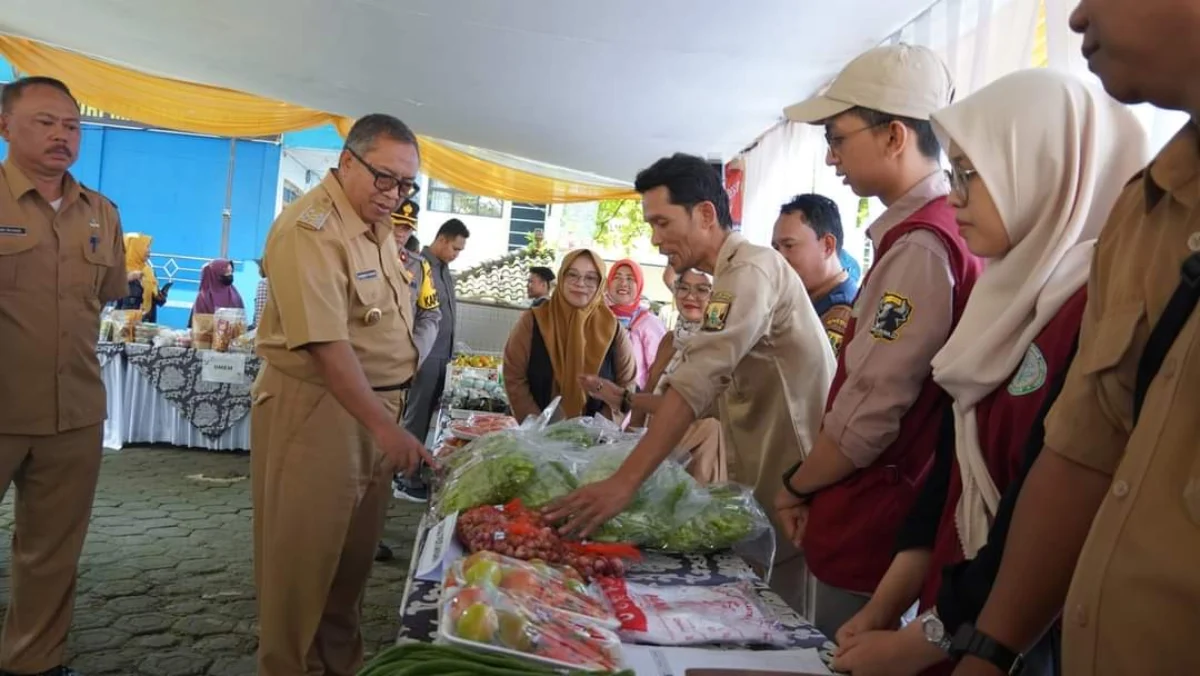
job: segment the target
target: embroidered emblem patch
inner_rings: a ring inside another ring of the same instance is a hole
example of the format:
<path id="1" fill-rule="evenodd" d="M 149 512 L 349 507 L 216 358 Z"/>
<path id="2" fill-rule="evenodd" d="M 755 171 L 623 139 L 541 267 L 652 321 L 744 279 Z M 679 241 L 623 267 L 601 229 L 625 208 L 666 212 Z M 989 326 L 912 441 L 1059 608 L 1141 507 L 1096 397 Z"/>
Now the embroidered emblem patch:
<path id="1" fill-rule="evenodd" d="M 1036 344 L 1031 343 L 1017 371 L 1007 387 L 1007 392 L 1011 395 L 1017 397 L 1024 396 L 1037 391 L 1045 384 L 1047 376 L 1047 364 L 1043 354 Z"/>
<path id="2" fill-rule="evenodd" d="M 305 209 L 297 219 L 298 223 L 305 225 L 315 230 L 321 230 L 324 226 L 333 209 L 331 201 L 327 199 L 320 199 Z"/>
<path id="3" fill-rule="evenodd" d="M 827 334 L 835 357 L 839 356 L 844 340 L 844 334 L 836 332 L 832 330 L 827 330 Z"/>
<path id="4" fill-rule="evenodd" d="M 720 331 L 725 328 L 732 303 L 734 299 L 734 295 L 726 292 L 714 292 L 705 308 L 702 326 L 702 331 L 713 332 Z"/>
<path id="5" fill-rule="evenodd" d="M 875 313 L 874 321 L 870 329 L 871 335 L 878 340 L 890 342 L 897 340 L 900 331 L 911 319 L 913 307 L 909 299 L 896 293 L 886 292 L 881 298 Z"/>

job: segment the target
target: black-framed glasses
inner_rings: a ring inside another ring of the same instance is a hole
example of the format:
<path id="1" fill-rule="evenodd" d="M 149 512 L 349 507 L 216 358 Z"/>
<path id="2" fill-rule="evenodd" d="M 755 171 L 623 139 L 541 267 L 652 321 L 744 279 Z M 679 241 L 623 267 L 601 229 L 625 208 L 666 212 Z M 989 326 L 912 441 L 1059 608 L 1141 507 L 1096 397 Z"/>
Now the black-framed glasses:
<path id="1" fill-rule="evenodd" d="M 374 177 L 374 187 L 381 192 L 386 193 L 398 188 L 401 199 L 414 197 L 420 191 L 420 186 L 412 179 L 402 179 L 380 170 L 369 163 L 354 150 L 347 145 L 346 150 Z"/>
<path id="2" fill-rule="evenodd" d="M 966 169 L 952 164 L 949 174 L 951 191 L 961 206 L 966 206 L 969 201 L 969 184 L 978 175 L 978 171 L 971 169 Z"/>
<path id="3" fill-rule="evenodd" d="M 880 127 L 890 123 L 890 121 L 866 126 L 860 128 L 841 135 L 834 135 L 827 132 L 824 137 L 829 149 L 834 152 L 838 152 L 845 141 L 850 137 L 866 131 Z"/>

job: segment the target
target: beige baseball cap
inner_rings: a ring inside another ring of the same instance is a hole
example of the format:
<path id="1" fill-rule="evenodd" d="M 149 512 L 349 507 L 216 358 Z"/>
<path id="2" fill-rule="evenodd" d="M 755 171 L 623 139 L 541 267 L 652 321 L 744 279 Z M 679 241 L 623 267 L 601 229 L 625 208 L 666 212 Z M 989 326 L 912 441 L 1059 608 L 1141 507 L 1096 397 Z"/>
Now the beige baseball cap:
<path id="1" fill-rule="evenodd" d="M 786 108 L 784 112 L 788 120 L 811 124 L 819 124 L 854 107 L 862 107 L 893 115 L 927 121 L 933 113 L 949 105 L 953 101 L 954 87 L 949 69 L 937 54 L 928 48 L 906 44 L 876 47 L 857 57 L 846 65 L 824 92 Z"/>

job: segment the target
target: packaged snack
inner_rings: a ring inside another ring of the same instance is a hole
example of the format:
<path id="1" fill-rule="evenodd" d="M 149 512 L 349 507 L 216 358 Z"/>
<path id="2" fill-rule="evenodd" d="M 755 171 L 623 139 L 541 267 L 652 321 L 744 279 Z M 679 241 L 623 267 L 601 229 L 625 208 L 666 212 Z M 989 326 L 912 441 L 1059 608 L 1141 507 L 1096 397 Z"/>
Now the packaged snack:
<path id="1" fill-rule="evenodd" d="M 622 639 L 630 642 L 669 646 L 683 646 L 707 644 L 788 646 L 789 635 L 759 600 L 751 583 L 746 582 L 712 586 L 679 586 L 657 587 L 632 583 L 617 578 L 607 578 L 597 581 L 622 624 L 618 632 Z"/>
<path id="2" fill-rule="evenodd" d="M 195 314 L 192 318 L 192 327 L 191 331 L 192 339 L 192 346 L 197 350 L 207 350 L 212 349 L 214 337 L 214 315 L 210 314 Z"/>
<path id="3" fill-rule="evenodd" d="M 219 352 L 228 352 L 234 341 L 244 333 L 246 327 L 244 310 L 239 308 L 220 308 L 214 314 L 214 323 L 212 343 L 212 350 Z"/>

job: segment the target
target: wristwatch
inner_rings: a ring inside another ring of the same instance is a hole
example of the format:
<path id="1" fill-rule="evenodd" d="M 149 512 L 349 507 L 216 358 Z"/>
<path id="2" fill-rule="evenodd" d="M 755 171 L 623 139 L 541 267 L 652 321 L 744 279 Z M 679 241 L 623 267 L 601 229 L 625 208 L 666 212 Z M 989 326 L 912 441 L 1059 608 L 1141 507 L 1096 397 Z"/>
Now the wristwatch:
<path id="1" fill-rule="evenodd" d="M 620 413 L 627 414 L 632 410 L 632 404 L 633 394 L 631 390 L 627 389 L 623 391 L 620 408 Z"/>
<path id="2" fill-rule="evenodd" d="M 926 640 L 944 652 L 949 653 L 951 648 L 951 637 L 947 634 L 943 623 L 936 614 L 936 612 L 931 610 L 922 615 L 918 620 Z"/>
<path id="3" fill-rule="evenodd" d="M 991 664 L 1010 676 L 1019 676 L 1025 668 L 1025 660 L 1023 655 L 1003 645 L 969 623 L 963 623 L 955 634 L 951 642 L 949 653 L 956 661 L 968 654 Z"/>

